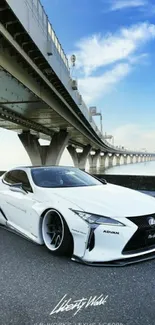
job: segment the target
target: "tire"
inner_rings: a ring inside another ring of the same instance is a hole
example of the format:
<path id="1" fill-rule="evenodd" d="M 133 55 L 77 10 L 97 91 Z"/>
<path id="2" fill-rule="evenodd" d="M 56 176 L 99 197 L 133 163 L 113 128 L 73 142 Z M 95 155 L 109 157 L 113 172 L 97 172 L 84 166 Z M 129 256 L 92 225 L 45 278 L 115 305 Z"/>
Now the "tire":
<path id="1" fill-rule="evenodd" d="M 49 209 L 45 214 L 43 218 L 42 227 L 42 235 L 44 242 L 45 246 L 55 255 L 71 255 L 73 251 L 73 239 L 66 222 L 62 216 L 59 212 L 53 209 Z"/>

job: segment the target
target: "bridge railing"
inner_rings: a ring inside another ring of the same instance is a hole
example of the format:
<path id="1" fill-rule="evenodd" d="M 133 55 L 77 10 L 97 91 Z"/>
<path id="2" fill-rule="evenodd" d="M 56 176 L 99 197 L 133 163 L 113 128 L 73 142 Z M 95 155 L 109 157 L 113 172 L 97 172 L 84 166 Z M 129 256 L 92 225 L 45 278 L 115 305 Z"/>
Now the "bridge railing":
<path id="1" fill-rule="evenodd" d="M 42 29 L 45 34 L 46 34 L 47 38 L 52 40 L 55 47 L 59 54 L 65 65 L 67 70 L 69 71 L 69 66 L 68 59 L 63 49 L 49 20 L 48 21 L 48 17 L 40 1 L 41 0 L 26 0 L 31 7 L 33 14 L 38 22 L 39 25 Z"/>
<path id="2" fill-rule="evenodd" d="M 58 52 L 66 67 L 68 71 L 70 70 L 69 67 L 69 65 L 67 57 L 64 52 L 63 48 L 61 46 L 61 44 L 60 44 L 58 39 L 50 23 L 48 21 L 48 34 L 51 38 Z"/>

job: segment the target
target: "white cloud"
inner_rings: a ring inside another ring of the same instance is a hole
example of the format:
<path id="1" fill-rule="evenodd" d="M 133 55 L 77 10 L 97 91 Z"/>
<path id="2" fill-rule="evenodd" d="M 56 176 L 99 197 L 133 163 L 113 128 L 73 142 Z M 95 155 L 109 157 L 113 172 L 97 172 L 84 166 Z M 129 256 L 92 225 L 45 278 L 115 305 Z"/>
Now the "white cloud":
<path id="1" fill-rule="evenodd" d="M 155 25 L 144 22 L 146 23 L 139 23 L 141 24 L 134 25 L 128 28 L 122 28 L 118 33 L 113 35 L 109 34 L 103 36 L 101 35 L 93 35 L 88 38 L 83 39 L 78 42 L 77 45 L 78 50 L 75 53 L 77 60 L 77 69 L 82 72 L 86 75 L 90 75 L 97 69 L 112 63 L 126 59 L 137 51 L 140 47 L 151 39 L 155 38 Z"/>
<path id="2" fill-rule="evenodd" d="M 114 135 L 115 143 L 115 145 L 125 145 L 123 146 L 132 150 L 134 149 L 137 150 L 144 148 L 146 148 L 149 152 L 149 150 L 154 152 L 155 150 L 154 137 L 155 139 L 155 130 L 151 130 L 148 128 L 140 125 L 134 124 L 127 124 L 112 130 L 112 134 Z"/>
<path id="3" fill-rule="evenodd" d="M 142 53 L 142 54 L 129 57 L 128 60 L 129 63 L 134 64 L 139 64 L 143 63 L 143 65 L 149 64 L 149 54 L 147 53 Z"/>
<path id="4" fill-rule="evenodd" d="M 148 3 L 148 1 L 144 0 L 116 0 L 112 1 L 110 9 L 111 10 L 113 11 L 120 10 L 128 8 L 133 8 L 146 6 Z"/>
<path id="5" fill-rule="evenodd" d="M 93 104 L 92 102 L 97 98 L 98 98 L 108 92 L 114 84 L 118 82 L 130 73 L 131 69 L 131 66 L 127 63 L 123 63 L 117 65 L 112 69 L 106 72 L 98 77 L 94 77 L 92 76 L 83 78 L 78 81 L 80 91 L 83 95 L 84 99 L 85 100 L 87 104 Z"/>
<path id="6" fill-rule="evenodd" d="M 108 91 L 112 89 L 117 83 L 127 76 L 132 69 L 132 67 L 138 64 L 149 64 L 149 54 L 142 52 L 143 47 L 150 40 L 155 38 L 155 25 L 144 22 L 125 28 L 121 28 L 116 34 L 98 35 L 93 35 L 87 38 L 80 40 L 77 44 L 77 50 L 75 53 L 77 59 L 76 62 L 76 72 L 79 77 L 78 84 L 79 84 L 79 88 L 84 100 L 88 104 L 92 104 L 92 102 L 104 95 Z M 107 69 L 109 65 L 113 65 L 112 68 Z M 96 70 L 98 70 L 98 76 L 95 75 Z M 107 71 L 103 73 L 103 68 Z"/>

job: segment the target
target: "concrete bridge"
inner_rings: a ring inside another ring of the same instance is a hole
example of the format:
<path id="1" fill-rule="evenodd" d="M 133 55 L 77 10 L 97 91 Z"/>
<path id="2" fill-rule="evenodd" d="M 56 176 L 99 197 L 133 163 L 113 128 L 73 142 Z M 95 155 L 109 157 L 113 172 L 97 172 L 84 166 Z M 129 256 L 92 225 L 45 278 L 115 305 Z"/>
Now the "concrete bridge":
<path id="1" fill-rule="evenodd" d="M 97 153 L 93 153 L 95 154 L 91 154 L 88 156 L 89 166 L 89 170 L 91 173 L 95 173 L 99 168 L 100 172 L 104 171 L 106 169 L 116 166 L 125 165 L 129 164 L 146 162 L 154 160 L 154 156 L 146 154 L 119 154 L 103 153 L 99 154 Z"/>
<path id="2" fill-rule="evenodd" d="M 120 164 L 122 160 L 127 164 L 129 157 L 131 162 L 138 162 L 138 159 L 142 160 L 154 159 L 155 153 L 149 153 L 130 151 L 110 145 L 106 138 L 101 132 L 90 115 L 89 110 L 85 104 L 79 91 L 77 81 L 71 78 L 68 61 L 63 49 L 55 33 L 39 0 L 0 0 L 0 127 L 15 131 L 26 150 L 33 165 L 40 165 L 59 164 L 61 156 L 65 148 L 67 148 L 72 158 L 75 165 L 84 169 L 88 158 L 91 169 L 95 167 L 99 158 L 101 166 L 105 166 L 107 161 L 110 167 L 116 159 L 116 164 Z M 38 139 L 44 139 L 49 140 L 49 145 L 41 146 Z M 90 155 L 93 150 L 95 155 Z M 77 151 L 81 148 L 81 152 Z"/>

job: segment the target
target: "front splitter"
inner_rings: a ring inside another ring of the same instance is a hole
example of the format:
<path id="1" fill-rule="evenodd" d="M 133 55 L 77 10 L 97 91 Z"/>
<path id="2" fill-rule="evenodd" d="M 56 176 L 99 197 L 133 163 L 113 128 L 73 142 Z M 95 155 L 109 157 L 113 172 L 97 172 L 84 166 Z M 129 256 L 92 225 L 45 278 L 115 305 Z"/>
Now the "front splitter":
<path id="1" fill-rule="evenodd" d="M 95 266 L 100 267 L 104 266 L 105 267 L 109 267 L 113 266 L 120 267 L 125 266 L 142 262 L 150 260 L 155 259 L 155 252 L 151 253 L 149 253 L 139 256 L 123 259 L 115 260 L 108 262 L 90 262 L 86 261 L 81 258 L 77 257 L 78 256 L 73 255 L 71 259 L 76 262 L 89 266 Z"/>

